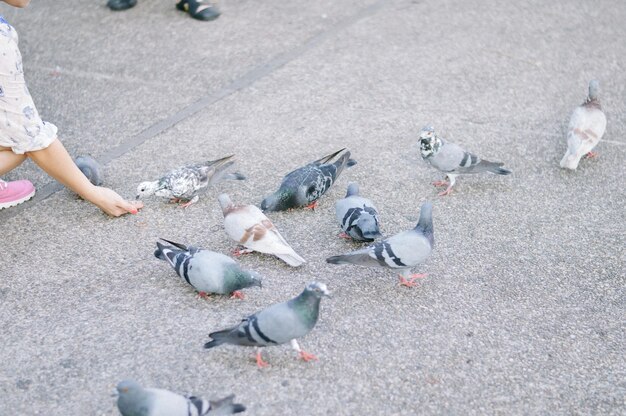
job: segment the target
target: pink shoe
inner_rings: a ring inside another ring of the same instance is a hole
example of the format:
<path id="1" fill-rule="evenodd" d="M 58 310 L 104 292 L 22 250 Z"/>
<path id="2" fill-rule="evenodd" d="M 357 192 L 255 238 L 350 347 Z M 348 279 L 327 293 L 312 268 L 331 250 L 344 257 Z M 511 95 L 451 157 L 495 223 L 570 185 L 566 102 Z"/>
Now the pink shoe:
<path id="1" fill-rule="evenodd" d="M 27 180 L 22 180 L 7 182 L 0 180 L 0 209 L 11 207 L 22 203 L 33 197 L 35 193 L 35 189 L 32 183 Z"/>

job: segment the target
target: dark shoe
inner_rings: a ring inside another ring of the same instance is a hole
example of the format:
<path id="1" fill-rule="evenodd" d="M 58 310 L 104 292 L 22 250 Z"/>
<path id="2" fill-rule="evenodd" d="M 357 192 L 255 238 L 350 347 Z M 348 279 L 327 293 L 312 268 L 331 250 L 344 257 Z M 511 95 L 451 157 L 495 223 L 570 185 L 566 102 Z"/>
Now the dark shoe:
<path id="1" fill-rule="evenodd" d="M 107 5 L 111 10 L 119 11 L 121 10 L 125 10 L 133 7 L 137 4 L 137 0 L 108 0 Z"/>
<path id="2" fill-rule="evenodd" d="M 204 21 L 208 21 L 213 20 L 219 17 L 221 13 L 216 5 L 211 3 L 207 0 L 180 0 L 176 5 L 176 9 L 183 11 L 188 11 L 193 18 Z"/>

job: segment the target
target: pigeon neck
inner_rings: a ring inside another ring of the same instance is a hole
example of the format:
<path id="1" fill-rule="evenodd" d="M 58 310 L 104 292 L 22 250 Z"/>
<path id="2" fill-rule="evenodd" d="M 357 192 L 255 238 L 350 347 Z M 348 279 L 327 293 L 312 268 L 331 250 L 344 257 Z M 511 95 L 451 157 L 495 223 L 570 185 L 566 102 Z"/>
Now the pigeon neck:
<path id="1" fill-rule="evenodd" d="M 588 97 L 584 103 L 583 102 L 583 106 L 590 108 L 596 108 L 602 110 L 601 105 L 598 99 L 596 98 L 594 98 Z"/>
<path id="2" fill-rule="evenodd" d="M 291 301 L 290 302 L 292 307 L 304 322 L 308 323 L 310 327 L 314 326 L 318 318 L 321 298 L 311 293 L 305 291 Z"/>

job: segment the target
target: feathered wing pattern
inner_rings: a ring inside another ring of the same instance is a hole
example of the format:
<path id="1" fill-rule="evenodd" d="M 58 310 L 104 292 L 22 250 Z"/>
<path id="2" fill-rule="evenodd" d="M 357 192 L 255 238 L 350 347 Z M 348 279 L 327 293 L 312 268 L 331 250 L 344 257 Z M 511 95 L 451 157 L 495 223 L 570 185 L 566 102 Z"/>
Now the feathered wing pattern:
<path id="1" fill-rule="evenodd" d="M 329 257 L 326 261 L 332 264 L 352 264 L 366 266 L 380 266 L 395 269 L 407 270 L 425 261 L 430 255 L 434 246 L 432 215 L 432 205 L 426 201 L 422 206 L 420 213 L 420 220 L 414 229 L 402 232 L 391 237 L 378 242 L 365 248 L 341 255 Z"/>
<path id="2" fill-rule="evenodd" d="M 305 206 L 315 203 L 334 183 L 345 167 L 353 166 L 357 162 L 350 158 L 350 152 L 344 148 L 315 161 L 310 163 L 303 167 L 296 169 L 285 176 L 278 190 L 264 199 L 260 207 L 264 210 L 276 211 Z"/>
<path id="3" fill-rule="evenodd" d="M 226 194 L 221 194 L 219 198 L 222 208 L 224 216 L 224 225 L 226 233 L 235 241 L 249 249 L 263 253 L 275 255 L 280 258 L 292 267 L 298 267 L 306 262 L 286 241 L 275 226 L 260 209 L 253 205 L 235 206 Z"/>

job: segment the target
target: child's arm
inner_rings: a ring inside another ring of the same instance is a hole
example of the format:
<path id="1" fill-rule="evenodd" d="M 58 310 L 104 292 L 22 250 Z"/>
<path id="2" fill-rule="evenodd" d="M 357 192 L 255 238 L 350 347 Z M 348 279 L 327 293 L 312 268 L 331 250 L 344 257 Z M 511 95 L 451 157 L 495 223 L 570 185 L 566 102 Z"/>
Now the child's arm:
<path id="1" fill-rule="evenodd" d="M 23 8 L 27 6 L 30 2 L 30 0 L 1 0 L 10 5 L 16 7 Z"/>
<path id="2" fill-rule="evenodd" d="M 136 213 L 144 205 L 139 201 L 129 202 L 120 197 L 117 193 L 110 189 L 92 185 L 75 164 L 60 141 L 58 139 L 45 149 L 26 153 L 32 160 L 48 174 L 78 194 L 86 200 L 91 202 L 109 215 L 118 216 L 128 213 Z"/>

